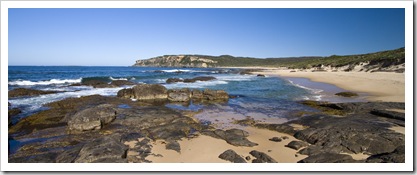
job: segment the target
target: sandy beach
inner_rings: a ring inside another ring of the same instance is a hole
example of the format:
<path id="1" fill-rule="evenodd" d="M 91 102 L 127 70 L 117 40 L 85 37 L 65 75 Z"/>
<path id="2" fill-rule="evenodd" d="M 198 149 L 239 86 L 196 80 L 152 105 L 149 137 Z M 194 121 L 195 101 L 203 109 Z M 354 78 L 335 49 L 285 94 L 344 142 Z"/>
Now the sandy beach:
<path id="1" fill-rule="evenodd" d="M 290 135 L 273 131 L 251 127 L 247 127 L 243 129 L 249 133 L 248 140 L 259 144 L 258 146 L 250 147 L 234 146 L 227 143 L 223 140 L 203 135 L 201 135 L 193 139 L 184 139 L 179 141 L 181 148 L 181 154 L 173 150 L 166 150 L 164 142 L 158 140 L 153 143 L 152 153 L 155 154 L 147 157 L 153 162 L 166 163 L 179 163 L 183 162 L 192 163 L 231 163 L 217 157 L 230 148 L 243 157 L 249 156 L 253 161 L 254 157 L 249 154 L 250 151 L 255 150 L 266 153 L 278 162 L 281 163 L 295 163 L 300 160 L 305 158 L 308 156 L 297 154 L 295 150 L 284 146 L 290 142 L 297 139 Z M 280 142 L 274 142 L 267 139 L 274 137 L 282 137 L 286 136 L 289 138 Z M 159 154 L 162 156 L 154 156 Z"/>
<path id="2" fill-rule="evenodd" d="M 285 146 L 290 142 L 297 139 L 290 135 L 284 133 L 251 127 L 240 128 L 249 132 L 249 140 L 259 144 L 258 146 L 250 147 L 240 147 L 231 145 L 220 139 L 216 139 L 208 136 L 202 135 L 192 139 L 184 139 L 179 142 L 181 148 L 181 152 L 177 152 L 173 150 L 167 150 L 165 147 L 166 143 L 161 140 L 153 141 L 152 155 L 147 157 L 151 162 L 168 163 L 180 163 L 184 162 L 197 163 L 231 163 L 217 157 L 226 150 L 231 149 L 242 157 L 250 156 L 250 161 L 255 158 L 248 153 L 253 150 L 257 150 L 266 153 L 280 163 L 294 163 L 307 157 L 308 156 L 298 154 L 297 151 Z M 295 72 L 289 72 L 292 70 L 287 70 L 255 67 L 252 69 L 264 69 L 264 71 L 258 72 L 253 72 L 253 74 L 263 74 L 269 76 L 291 77 L 298 78 L 307 78 L 313 81 L 331 84 L 346 90 L 359 93 L 367 93 L 366 99 L 370 101 L 397 102 L 404 102 L 405 94 L 405 78 L 403 73 L 377 72 L 372 73 L 364 72 L 303 72 L 299 71 Z M 370 155 L 362 154 L 348 154 L 357 160 L 366 159 Z M 268 138 L 287 136 L 289 139 L 278 142 L 272 142 Z M 404 128 L 400 126 L 396 126 L 389 129 L 404 134 Z M 405 111 L 397 111 L 402 113 Z"/>
<path id="3" fill-rule="evenodd" d="M 331 84 L 335 85 L 339 87 L 348 91 L 368 93 L 366 99 L 370 101 L 398 102 L 405 102 L 405 77 L 404 73 L 380 72 L 375 72 L 371 73 L 367 72 L 313 72 L 309 71 L 305 72 L 301 71 L 291 72 L 291 70 L 273 69 L 266 69 L 261 72 L 252 72 L 255 74 L 262 74 L 272 76 L 290 77 L 307 78 L 313 81 Z"/>

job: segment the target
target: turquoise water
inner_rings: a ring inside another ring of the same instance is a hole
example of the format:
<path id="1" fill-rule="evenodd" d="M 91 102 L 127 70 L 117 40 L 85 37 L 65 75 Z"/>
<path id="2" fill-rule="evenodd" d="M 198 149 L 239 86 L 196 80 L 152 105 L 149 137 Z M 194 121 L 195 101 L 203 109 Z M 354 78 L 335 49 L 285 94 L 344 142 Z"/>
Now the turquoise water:
<path id="1" fill-rule="evenodd" d="M 301 110 L 309 110 L 296 102 L 300 100 L 320 100 L 323 95 L 323 90 L 318 89 L 321 87 L 310 88 L 302 86 L 303 82 L 299 84 L 294 83 L 294 79 L 290 80 L 277 77 L 258 77 L 255 75 L 240 75 L 238 69 L 204 68 L 163 68 L 141 67 L 95 67 L 73 66 L 8 66 L 8 84 L 9 90 L 20 87 L 33 89 L 63 91 L 59 93 L 43 95 L 33 97 L 11 98 L 9 100 L 13 107 L 17 107 L 22 109 L 23 113 L 14 118 L 15 121 L 31 114 L 46 109 L 42 106 L 47 103 L 64 99 L 70 97 L 78 97 L 96 94 L 107 96 L 115 96 L 120 89 L 131 87 L 131 86 L 116 88 L 95 88 L 88 86 L 67 86 L 69 85 L 91 79 L 96 79 L 110 82 L 113 80 L 126 80 L 138 83 L 154 83 L 161 84 L 169 89 L 184 88 L 188 88 L 203 89 L 207 88 L 227 91 L 231 95 L 238 97 L 231 99 L 225 104 L 209 105 L 191 105 L 185 106 L 173 104 L 169 104 L 166 106 L 177 109 L 196 110 L 205 108 L 215 110 L 220 112 L 225 111 L 233 112 L 242 115 L 257 113 L 263 113 L 263 117 L 276 118 L 285 118 L 289 112 Z M 181 83 L 167 84 L 165 83 L 168 78 L 192 78 L 198 76 L 212 76 L 216 78 L 215 80 L 202 82 L 198 81 L 194 83 Z"/>

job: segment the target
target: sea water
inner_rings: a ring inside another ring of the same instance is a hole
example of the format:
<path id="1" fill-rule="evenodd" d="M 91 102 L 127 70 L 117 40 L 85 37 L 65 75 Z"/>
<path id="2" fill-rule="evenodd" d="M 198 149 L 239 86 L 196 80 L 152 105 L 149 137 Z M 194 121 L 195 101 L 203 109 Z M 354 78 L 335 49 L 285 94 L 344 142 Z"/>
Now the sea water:
<path id="1" fill-rule="evenodd" d="M 109 83 L 114 80 L 127 80 L 137 83 L 156 84 L 160 84 L 169 89 L 188 88 L 198 89 L 202 90 L 206 88 L 220 90 L 224 90 L 236 98 L 232 98 L 225 104 L 197 105 L 192 105 L 185 106 L 174 104 L 168 104 L 167 107 L 186 110 L 196 110 L 205 109 L 203 114 L 198 115 L 199 119 L 204 120 L 217 120 L 227 118 L 226 115 L 235 119 L 243 118 L 249 116 L 264 120 L 274 119 L 283 122 L 290 112 L 312 109 L 299 104 L 298 101 L 303 100 L 322 100 L 325 94 L 320 86 L 312 88 L 303 86 L 303 81 L 297 84 L 295 79 L 285 79 L 277 77 L 259 77 L 255 75 L 241 75 L 237 69 L 214 68 L 167 68 L 145 67 L 99 67 L 77 66 L 8 66 L 8 86 L 9 90 L 17 88 L 29 88 L 33 89 L 59 91 L 58 93 L 27 97 L 9 98 L 8 101 L 13 105 L 10 107 L 17 107 L 21 109 L 22 113 L 12 119 L 15 122 L 29 115 L 46 109 L 43 105 L 56 101 L 71 97 L 78 97 L 92 95 L 96 94 L 106 96 L 115 96 L 120 89 L 133 87 L 129 86 L 114 88 L 94 88 L 90 86 L 69 86 L 69 85 L 92 79 L 101 80 Z M 212 76 L 217 79 L 209 81 L 199 81 L 192 83 L 178 83 L 166 84 L 167 78 L 193 78 L 199 76 Z"/>

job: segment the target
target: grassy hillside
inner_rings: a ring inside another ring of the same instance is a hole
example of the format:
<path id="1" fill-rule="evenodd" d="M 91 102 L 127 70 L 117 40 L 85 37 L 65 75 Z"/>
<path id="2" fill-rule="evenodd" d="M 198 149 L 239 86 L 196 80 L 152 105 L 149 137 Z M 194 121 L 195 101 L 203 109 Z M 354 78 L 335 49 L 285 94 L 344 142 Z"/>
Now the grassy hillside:
<path id="1" fill-rule="evenodd" d="M 325 66 L 340 67 L 348 65 L 356 65 L 363 62 L 368 62 L 372 65 L 377 65 L 381 67 L 388 67 L 388 66 L 401 64 L 405 62 L 405 48 L 399 48 L 399 49 L 384 51 L 373 53 L 354 55 L 347 55 L 343 56 L 335 55 L 327 57 L 302 57 L 280 58 L 268 58 L 264 59 L 245 57 L 235 57 L 228 55 L 215 56 L 199 55 L 185 55 L 183 59 L 175 64 L 175 66 L 186 66 L 192 63 L 201 63 L 198 61 L 192 61 L 189 57 L 196 57 L 214 61 L 213 63 L 207 62 L 210 67 L 253 67 L 255 66 L 272 67 L 306 68 Z M 174 55 L 166 55 L 148 60 L 141 60 L 142 65 L 157 66 L 166 66 L 168 62 L 173 61 L 166 58 Z"/>

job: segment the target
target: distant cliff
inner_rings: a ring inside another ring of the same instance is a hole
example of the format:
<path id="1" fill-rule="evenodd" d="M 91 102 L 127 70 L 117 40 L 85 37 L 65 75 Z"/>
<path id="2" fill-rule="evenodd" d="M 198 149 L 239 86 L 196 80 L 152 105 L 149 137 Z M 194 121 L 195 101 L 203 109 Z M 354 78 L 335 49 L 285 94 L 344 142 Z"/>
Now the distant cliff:
<path id="1" fill-rule="evenodd" d="M 165 56 L 160 56 L 152 58 L 145 60 L 137 60 L 135 64 L 132 66 L 144 66 L 163 67 L 201 67 L 205 68 L 210 67 L 216 67 L 218 62 L 211 59 L 208 59 L 200 56 L 184 55 L 163 55 Z"/>
<path id="2" fill-rule="evenodd" d="M 264 67 L 286 67 L 292 69 L 308 69 L 320 71 L 381 71 L 404 72 L 405 62 L 405 48 L 400 48 L 398 49 L 378 52 L 365 54 L 353 55 L 345 55 L 341 56 L 337 55 L 333 55 L 328 57 L 302 57 L 280 58 L 268 58 L 264 59 L 245 57 L 235 57 L 228 55 L 215 56 L 201 55 L 168 55 L 160 56 L 144 60 L 137 60 L 133 66 L 152 67 L 199 67 L 203 68 L 212 67 L 253 67 L 257 66 Z"/>

